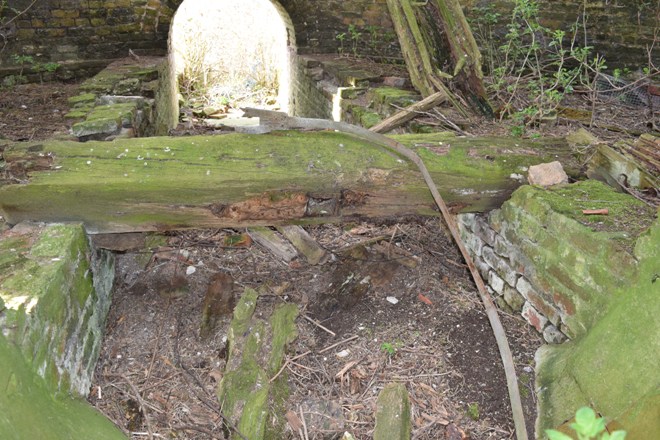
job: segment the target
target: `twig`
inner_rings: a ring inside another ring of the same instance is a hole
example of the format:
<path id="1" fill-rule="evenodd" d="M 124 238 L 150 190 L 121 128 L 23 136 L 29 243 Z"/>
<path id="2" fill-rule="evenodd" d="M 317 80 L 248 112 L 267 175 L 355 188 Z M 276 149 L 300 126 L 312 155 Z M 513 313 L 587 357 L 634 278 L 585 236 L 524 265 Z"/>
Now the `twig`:
<path id="1" fill-rule="evenodd" d="M 317 321 L 313 319 L 306 315 L 303 315 L 303 318 L 330 334 L 334 337 L 336 336 L 336 333 L 330 330 L 322 325 Z"/>
<path id="2" fill-rule="evenodd" d="M 221 438 L 217 434 L 203 427 L 195 425 L 182 425 L 180 426 L 174 426 L 173 429 L 177 431 L 189 431 L 191 430 L 200 432 L 205 434 L 213 438 Z"/>
<path id="3" fill-rule="evenodd" d="M 302 409 L 302 405 L 300 408 L 299 406 L 300 417 L 301 415 L 301 420 L 303 427 L 304 439 L 307 440 L 309 439 L 308 435 L 308 431 L 306 423 Z"/>
<path id="4" fill-rule="evenodd" d="M 323 349 L 318 352 L 320 354 L 324 353 L 342 344 L 353 340 L 358 338 L 358 335 L 355 335 L 338 342 L 331 345 Z"/>
<path id="5" fill-rule="evenodd" d="M 154 435 L 152 429 L 150 420 L 145 403 L 141 396 L 139 391 L 132 382 L 127 376 L 122 374 L 121 378 L 126 382 L 133 392 L 139 404 L 141 410 L 143 414 L 145 423 L 148 433 L 148 439 L 153 440 Z"/>
<path id="6" fill-rule="evenodd" d="M 290 359 L 287 358 L 287 359 L 283 365 L 280 369 L 269 381 L 269 383 L 271 383 L 275 381 L 281 374 L 285 369 L 289 363 L 301 358 L 311 353 L 309 350 L 305 352 Z"/>

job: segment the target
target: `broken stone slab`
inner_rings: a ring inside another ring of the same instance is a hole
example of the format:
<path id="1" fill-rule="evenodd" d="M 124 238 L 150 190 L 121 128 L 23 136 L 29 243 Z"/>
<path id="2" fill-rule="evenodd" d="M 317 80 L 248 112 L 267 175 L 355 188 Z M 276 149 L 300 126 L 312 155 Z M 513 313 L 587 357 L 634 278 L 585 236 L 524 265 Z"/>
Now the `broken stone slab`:
<path id="1" fill-rule="evenodd" d="M 411 437 L 412 426 L 411 422 L 410 403 L 408 393 L 404 385 L 400 383 L 390 383 L 380 392 L 377 400 L 375 417 L 376 423 L 373 436 L 374 440 L 409 440 Z"/>
<path id="2" fill-rule="evenodd" d="M 2 413 L 0 420 L 0 439 L 31 439 L 50 440 L 71 439 L 126 440 L 127 438 L 113 423 L 102 415 L 82 398 L 75 398 L 64 392 L 59 393 L 56 397 L 45 380 L 34 371 L 34 366 L 24 357 L 19 348 L 0 333 L 0 381 L 3 385 L 0 395 L 0 406 Z M 2 300 L 0 300 L 0 310 L 2 307 Z"/>
<path id="3" fill-rule="evenodd" d="M 658 395 L 658 366 L 660 362 L 660 351 L 657 346 L 660 339 L 660 300 L 660 283 L 654 281 L 660 272 L 660 221 L 656 219 L 653 224 L 636 242 L 634 252 L 639 265 L 638 270 L 630 273 L 630 278 L 623 284 L 608 283 L 603 286 L 611 296 L 611 302 L 587 333 L 580 338 L 561 345 L 544 345 L 536 352 L 536 388 L 538 392 L 538 415 L 536 432 L 557 427 L 573 417 L 575 409 L 581 406 L 591 406 L 610 422 L 610 426 L 627 431 L 627 438 L 653 438 L 652 432 L 660 432 L 660 420 L 657 416 L 660 406 Z"/>
<path id="4" fill-rule="evenodd" d="M 77 137 L 84 140 L 97 139 L 103 139 L 111 135 L 117 134 L 122 127 L 128 127 L 133 125 L 137 112 L 137 104 L 134 102 L 126 102 L 108 105 L 98 105 L 91 110 L 87 115 L 85 120 L 77 123 L 72 126 L 72 134 Z"/>
<path id="5" fill-rule="evenodd" d="M 235 308 L 228 334 L 229 353 L 225 373 L 218 386 L 217 393 L 223 412 L 236 429 L 230 433 L 230 438 L 234 440 L 245 438 L 252 440 L 259 440 L 265 438 L 284 438 L 281 428 L 285 423 L 284 396 L 288 394 L 285 374 L 280 375 L 277 379 L 271 382 L 282 366 L 286 348 L 297 336 L 295 320 L 299 312 L 295 304 L 279 304 L 269 317 L 257 316 L 255 311 L 259 294 L 256 290 L 246 288 Z"/>

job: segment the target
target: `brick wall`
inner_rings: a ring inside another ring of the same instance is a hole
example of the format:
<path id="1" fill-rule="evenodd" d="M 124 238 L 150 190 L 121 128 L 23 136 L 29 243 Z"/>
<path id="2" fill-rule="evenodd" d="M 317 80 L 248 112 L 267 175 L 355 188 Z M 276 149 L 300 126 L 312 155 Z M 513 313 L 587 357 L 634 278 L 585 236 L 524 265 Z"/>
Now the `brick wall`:
<path id="1" fill-rule="evenodd" d="M 169 28 L 173 15 L 183 0 L 39 0 L 24 14 L 14 20 L 10 26 L 0 27 L 0 47 L 6 43 L 0 54 L 0 71 L 12 66 L 11 58 L 14 54 L 34 56 L 37 62 L 61 62 L 71 60 L 104 60 L 127 56 L 129 49 L 145 54 L 161 55 L 166 52 Z M 294 28 L 299 53 L 335 53 L 340 45 L 337 34 L 346 33 L 345 46 L 352 46 L 348 27 L 353 24 L 361 34 L 357 41 L 358 53 L 400 57 L 385 0 L 281 0 L 280 4 L 290 16 Z M 619 62 L 640 66 L 646 61 L 646 45 L 652 42 L 658 14 L 654 2 L 612 0 L 607 2 L 587 1 L 589 43 L 604 51 L 611 67 Z M 545 24 L 551 27 L 568 27 L 574 23 L 583 2 L 579 0 L 541 1 Z M 473 8 L 487 4 L 495 5 L 505 18 L 513 2 L 505 1 L 462 0 L 469 14 L 477 16 L 481 13 Z M 26 0 L 7 0 L 10 7 L 21 10 L 32 2 Z M 6 7 L 0 14 L 0 24 L 5 23 L 12 14 Z M 660 47 L 653 55 L 657 60 Z"/>

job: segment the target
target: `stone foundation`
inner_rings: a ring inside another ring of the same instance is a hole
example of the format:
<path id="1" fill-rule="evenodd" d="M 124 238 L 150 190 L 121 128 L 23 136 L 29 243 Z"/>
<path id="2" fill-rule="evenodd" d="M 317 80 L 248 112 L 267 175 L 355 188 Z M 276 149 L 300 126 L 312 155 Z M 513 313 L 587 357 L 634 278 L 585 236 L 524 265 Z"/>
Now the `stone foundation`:
<path id="1" fill-rule="evenodd" d="M 579 209 L 568 212 L 559 212 L 556 200 L 587 198 L 592 194 L 608 206 L 636 205 L 640 203 L 629 196 L 617 193 L 600 182 L 588 181 L 551 191 L 529 186 L 520 187 L 501 208 L 486 215 L 466 214 L 457 217 L 462 237 L 481 274 L 501 308 L 518 312 L 550 343 L 557 343 L 585 334 L 606 310 L 614 290 L 624 286 L 637 270 L 636 260 L 623 246 L 632 239 L 626 231 L 596 233 L 576 220 L 581 215 Z M 625 213 L 612 214 L 619 220 Z"/>

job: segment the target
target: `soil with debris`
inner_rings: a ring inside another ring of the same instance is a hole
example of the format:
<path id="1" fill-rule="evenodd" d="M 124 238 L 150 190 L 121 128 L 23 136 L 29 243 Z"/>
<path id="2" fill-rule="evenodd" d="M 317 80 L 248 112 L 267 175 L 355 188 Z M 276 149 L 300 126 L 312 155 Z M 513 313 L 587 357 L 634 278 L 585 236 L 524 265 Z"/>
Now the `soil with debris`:
<path id="1" fill-rule="evenodd" d="M 21 141 L 44 140 L 60 135 L 67 135 L 71 124 L 64 116 L 69 110 L 68 98 L 79 93 L 78 88 L 78 83 L 54 83 L 16 85 L 10 89 L 0 89 L 0 139 L 4 138 L 13 141 Z"/>
<path id="2" fill-rule="evenodd" d="M 215 392 L 226 362 L 226 332 L 230 316 L 224 316 L 206 338 L 199 337 L 204 298 L 215 273 L 229 274 L 240 292 L 243 287 L 260 288 L 259 306 L 263 311 L 285 301 L 297 304 L 302 315 L 297 320 L 299 337 L 289 349 L 285 370 L 291 390 L 286 409 L 303 415 L 309 439 L 337 438 L 346 430 L 359 439 L 372 438 L 376 397 L 385 384 L 394 381 L 404 383 L 411 397 L 415 439 L 501 439 L 514 437 L 507 389 L 498 349 L 475 288 L 457 250 L 439 219 L 420 219 L 391 224 L 328 225 L 306 228 L 313 238 L 334 256 L 322 265 L 309 265 L 303 258 L 286 263 L 255 244 L 241 231 L 224 230 L 184 232 L 169 235 L 167 243 L 147 252 L 126 252 L 117 254 L 117 280 L 106 335 L 89 400 L 132 438 L 223 439 L 227 434 Z M 67 134 L 70 123 L 64 119 L 68 97 L 76 94 L 76 84 L 51 83 L 22 85 L 0 92 L 0 140 L 39 140 Z M 500 312 L 515 358 L 530 438 L 535 418 L 533 354 L 543 340 L 519 317 Z M 617 106 L 614 110 L 598 106 L 595 134 L 607 141 L 650 129 L 648 110 Z M 509 134 L 506 125 L 479 120 L 458 125 L 471 134 Z M 560 117 L 557 125 L 538 127 L 529 134 L 563 135 L 581 125 L 577 122 Z M 457 121 L 449 109 L 442 109 L 448 119 Z M 287 438 L 301 438 L 288 427 Z M 192 134 L 189 128 L 174 134 Z"/>
<path id="3" fill-rule="evenodd" d="M 326 263 L 313 266 L 300 257 L 287 263 L 252 242 L 242 231 L 223 230 L 175 233 L 154 255 L 127 252 L 118 256 L 116 289 L 108 322 L 106 337 L 89 400 L 134 438 L 143 438 L 150 432 L 166 437 L 197 439 L 224 438 L 223 421 L 215 391 L 226 361 L 226 339 L 230 315 L 225 316 L 207 338 L 200 337 L 204 298 L 215 273 L 229 274 L 239 289 L 249 287 L 261 290 L 258 309 L 263 313 L 282 301 L 299 305 L 298 338 L 289 351 L 285 370 L 291 390 L 286 409 L 304 416 L 309 439 L 337 438 L 347 430 L 359 439 L 371 438 L 374 427 L 375 404 L 378 393 L 388 382 L 404 382 L 411 398 L 415 439 L 463 438 L 467 436 L 474 439 L 509 438 L 513 435 L 506 383 L 497 346 L 475 288 L 457 250 L 440 219 L 426 219 L 384 226 L 371 224 L 329 225 L 306 228 L 314 240 L 330 252 Z M 520 318 L 502 314 L 518 370 L 529 428 L 533 429 L 535 413 L 533 386 L 533 354 L 543 340 Z M 288 425 L 286 438 L 301 438 Z"/>

